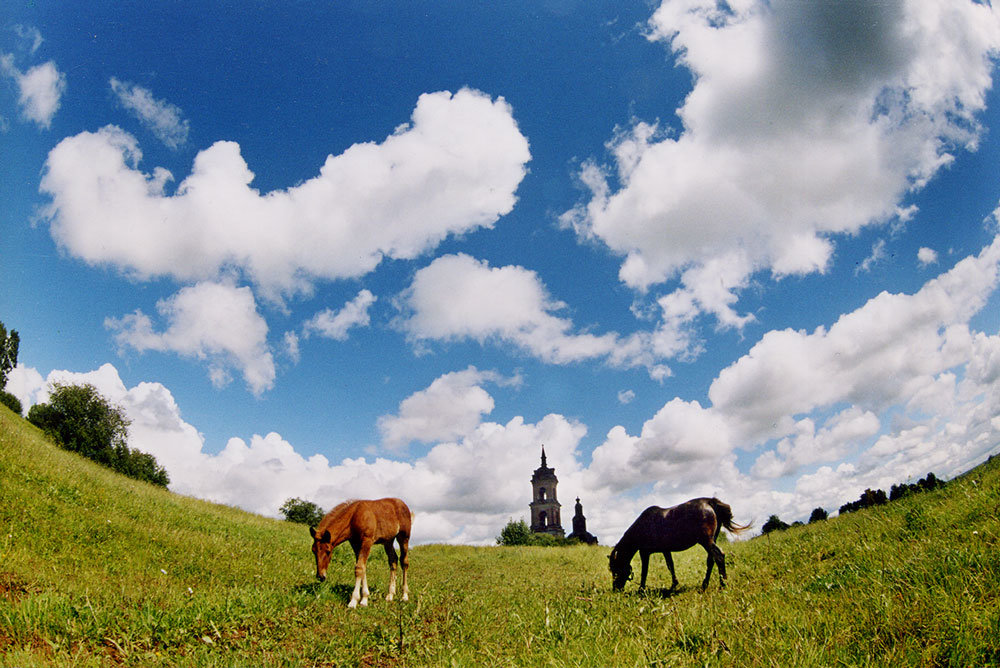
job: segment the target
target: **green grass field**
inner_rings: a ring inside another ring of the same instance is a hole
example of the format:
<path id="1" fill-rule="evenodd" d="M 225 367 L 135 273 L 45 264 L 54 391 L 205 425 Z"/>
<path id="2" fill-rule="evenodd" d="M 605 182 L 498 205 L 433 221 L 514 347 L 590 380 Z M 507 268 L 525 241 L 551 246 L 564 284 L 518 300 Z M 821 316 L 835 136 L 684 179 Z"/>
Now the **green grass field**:
<path id="1" fill-rule="evenodd" d="M 983 666 L 1000 664 L 1000 457 L 934 492 L 909 497 L 883 507 L 725 546 L 730 587 L 720 591 L 716 577 L 705 594 L 697 587 L 704 572 L 704 553 L 699 547 L 674 556 L 682 589 L 667 596 L 669 577 L 661 557 L 651 559 L 650 592 L 640 596 L 631 582 L 624 595 L 611 592 L 606 547 L 525 548 L 420 546 L 411 551 L 411 601 L 384 602 L 387 568 L 380 549 L 370 562 L 371 605 L 366 609 L 346 610 L 353 583 L 353 555 L 346 544 L 336 549 L 327 583 L 316 584 L 307 528 L 192 499 L 123 478 L 57 447 L 20 418 L 0 406 L 0 666 L 442 666 Z"/>

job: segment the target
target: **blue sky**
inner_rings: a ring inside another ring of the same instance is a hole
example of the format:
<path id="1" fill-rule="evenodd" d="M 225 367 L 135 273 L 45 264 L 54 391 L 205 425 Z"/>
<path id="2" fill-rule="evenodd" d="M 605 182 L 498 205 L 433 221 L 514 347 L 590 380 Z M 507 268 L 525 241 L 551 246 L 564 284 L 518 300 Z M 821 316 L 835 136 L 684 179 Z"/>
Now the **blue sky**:
<path id="1" fill-rule="evenodd" d="M 166 465 L 175 491 L 275 515 L 282 500 L 297 495 L 329 507 L 346 497 L 402 496 L 418 512 L 418 542 L 491 543 L 507 519 L 527 516 L 531 475 L 544 442 L 565 506 L 581 496 L 592 532 L 611 544 L 642 508 L 713 494 L 732 504 L 739 519 L 805 519 L 817 505 L 832 511 L 867 488 L 962 471 L 1000 449 L 1000 345 L 998 307 L 1000 164 L 995 62 L 1000 46 L 1000 12 L 969 0 L 903 0 L 873 4 L 684 0 L 629 5 L 564 1 L 517 3 L 111 3 L 48 3 L 9 8 L 0 31 L 0 320 L 21 333 L 20 364 L 7 387 L 28 405 L 45 399 L 51 381 L 92 382 L 132 418 L 131 442 Z"/>

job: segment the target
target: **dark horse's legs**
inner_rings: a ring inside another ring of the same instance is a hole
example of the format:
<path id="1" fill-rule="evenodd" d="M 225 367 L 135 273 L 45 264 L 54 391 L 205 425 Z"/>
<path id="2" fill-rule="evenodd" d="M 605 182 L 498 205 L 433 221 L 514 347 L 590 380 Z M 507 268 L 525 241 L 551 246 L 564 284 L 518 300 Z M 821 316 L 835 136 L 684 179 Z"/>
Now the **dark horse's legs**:
<path id="1" fill-rule="evenodd" d="M 648 572 L 649 559 L 652 552 L 644 551 L 640 551 L 641 569 L 641 575 L 639 587 L 640 591 L 645 589 L 646 580 Z M 676 589 L 679 583 L 676 577 L 672 557 L 670 551 L 664 551 L 663 554 L 672 579 L 671 590 Z"/>
<path id="2" fill-rule="evenodd" d="M 672 580 L 671 590 L 676 589 L 679 583 L 675 575 L 674 565 L 670 551 L 666 551 L 662 554 L 664 554 L 665 560 L 669 570 Z"/>
<path id="3" fill-rule="evenodd" d="M 707 552 L 707 571 L 702 586 L 702 591 L 707 588 L 714 565 L 718 563 L 720 579 L 720 586 L 724 588 L 726 575 L 725 562 L 725 555 L 712 540 L 703 544 Z"/>

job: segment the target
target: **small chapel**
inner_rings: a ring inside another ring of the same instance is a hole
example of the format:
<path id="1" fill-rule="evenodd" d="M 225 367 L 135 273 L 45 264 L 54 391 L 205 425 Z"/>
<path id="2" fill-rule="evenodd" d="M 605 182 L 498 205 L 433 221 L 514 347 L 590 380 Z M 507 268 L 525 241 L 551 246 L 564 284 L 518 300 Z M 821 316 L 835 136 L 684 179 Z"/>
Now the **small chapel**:
<path id="1" fill-rule="evenodd" d="M 531 520 L 530 530 L 534 533 L 544 533 L 559 537 L 566 537 L 561 522 L 561 505 L 557 497 L 557 479 L 554 468 L 548 467 L 543 444 L 541 454 L 541 466 L 534 471 L 531 479 L 532 487 L 532 500 L 529 505 Z M 586 531 L 586 520 L 579 497 L 576 498 L 575 513 L 572 521 L 573 531 L 567 538 L 576 538 L 587 544 L 597 544 L 597 538 Z"/>

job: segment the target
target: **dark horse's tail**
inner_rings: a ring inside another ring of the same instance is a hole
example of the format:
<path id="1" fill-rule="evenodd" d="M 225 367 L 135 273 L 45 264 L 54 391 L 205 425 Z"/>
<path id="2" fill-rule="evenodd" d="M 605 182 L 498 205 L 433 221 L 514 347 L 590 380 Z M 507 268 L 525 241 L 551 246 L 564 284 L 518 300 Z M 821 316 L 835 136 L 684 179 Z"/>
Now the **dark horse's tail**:
<path id="1" fill-rule="evenodd" d="M 734 534 L 738 534 L 752 528 L 753 522 L 743 525 L 735 524 L 732 519 L 732 511 L 729 505 L 716 498 L 711 498 L 709 502 L 715 512 L 720 528 L 723 527 Z"/>

